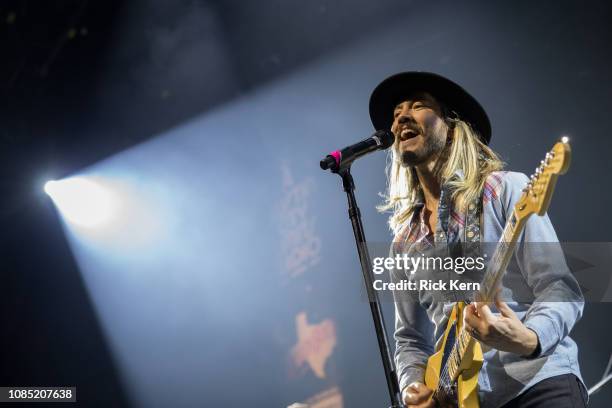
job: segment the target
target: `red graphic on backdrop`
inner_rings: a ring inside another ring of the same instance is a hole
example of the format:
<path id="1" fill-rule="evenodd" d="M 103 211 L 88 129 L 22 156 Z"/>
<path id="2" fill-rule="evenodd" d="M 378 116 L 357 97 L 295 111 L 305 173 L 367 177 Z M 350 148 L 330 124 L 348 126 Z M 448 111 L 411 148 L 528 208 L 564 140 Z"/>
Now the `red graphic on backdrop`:
<path id="1" fill-rule="evenodd" d="M 308 324 L 306 312 L 301 312 L 296 317 L 296 325 L 298 341 L 296 345 L 292 348 L 292 356 L 294 364 L 299 367 L 307 363 L 315 375 L 319 378 L 326 378 L 325 365 L 328 359 L 331 355 L 336 344 L 336 329 L 332 320 L 327 319 L 315 324 Z"/>

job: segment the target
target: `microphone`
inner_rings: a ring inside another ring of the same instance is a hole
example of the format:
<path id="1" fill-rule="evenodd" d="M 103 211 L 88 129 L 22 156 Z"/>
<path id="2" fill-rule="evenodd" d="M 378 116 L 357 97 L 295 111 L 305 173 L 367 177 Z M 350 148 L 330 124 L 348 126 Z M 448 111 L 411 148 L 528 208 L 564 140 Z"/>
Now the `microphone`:
<path id="1" fill-rule="evenodd" d="M 378 130 L 370 137 L 362 141 L 339 150 L 332 152 L 319 162 L 321 169 L 325 170 L 329 169 L 333 172 L 337 172 L 349 166 L 355 160 L 373 151 L 386 149 L 393 145 L 395 138 L 393 133 L 388 130 Z"/>

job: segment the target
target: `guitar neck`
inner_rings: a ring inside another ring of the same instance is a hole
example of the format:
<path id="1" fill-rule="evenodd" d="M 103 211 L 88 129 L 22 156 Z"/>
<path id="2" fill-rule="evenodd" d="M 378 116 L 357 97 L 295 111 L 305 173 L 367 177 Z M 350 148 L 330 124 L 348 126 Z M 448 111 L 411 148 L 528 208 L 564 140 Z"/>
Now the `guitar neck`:
<path id="1" fill-rule="evenodd" d="M 518 218 L 515 210 L 513 210 L 489 263 L 475 300 L 489 302 L 493 300 L 500 283 L 514 251 L 516 243 L 525 223 L 526 218 Z"/>

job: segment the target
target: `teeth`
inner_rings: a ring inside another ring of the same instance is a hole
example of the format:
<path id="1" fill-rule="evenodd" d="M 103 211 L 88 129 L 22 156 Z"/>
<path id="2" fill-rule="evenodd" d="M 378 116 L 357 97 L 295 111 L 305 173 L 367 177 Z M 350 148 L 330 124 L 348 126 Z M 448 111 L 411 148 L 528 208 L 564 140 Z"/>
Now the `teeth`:
<path id="1" fill-rule="evenodd" d="M 402 130 L 402 131 L 400 135 L 403 137 L 404 137 L 410 134 L 415 134 L 417 133 L 410 129 L 406 129 Z"/>

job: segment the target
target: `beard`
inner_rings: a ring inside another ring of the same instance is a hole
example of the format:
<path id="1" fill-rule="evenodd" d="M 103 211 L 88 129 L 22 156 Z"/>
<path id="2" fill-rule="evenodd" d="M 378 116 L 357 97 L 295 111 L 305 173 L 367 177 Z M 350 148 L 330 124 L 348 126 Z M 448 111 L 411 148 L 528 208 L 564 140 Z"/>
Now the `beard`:
<path id="1" fill-rule="evenodd" d="M 446 144 L 445 134 L 447 130 L 444 126 L 439 126 L 429 131 L 423 146 L 413 151 L 406 151 L 402 152 L 400 157 L 402 166 L 405 167 L 414 167 L 425 163 L 444 149 Z"/>

